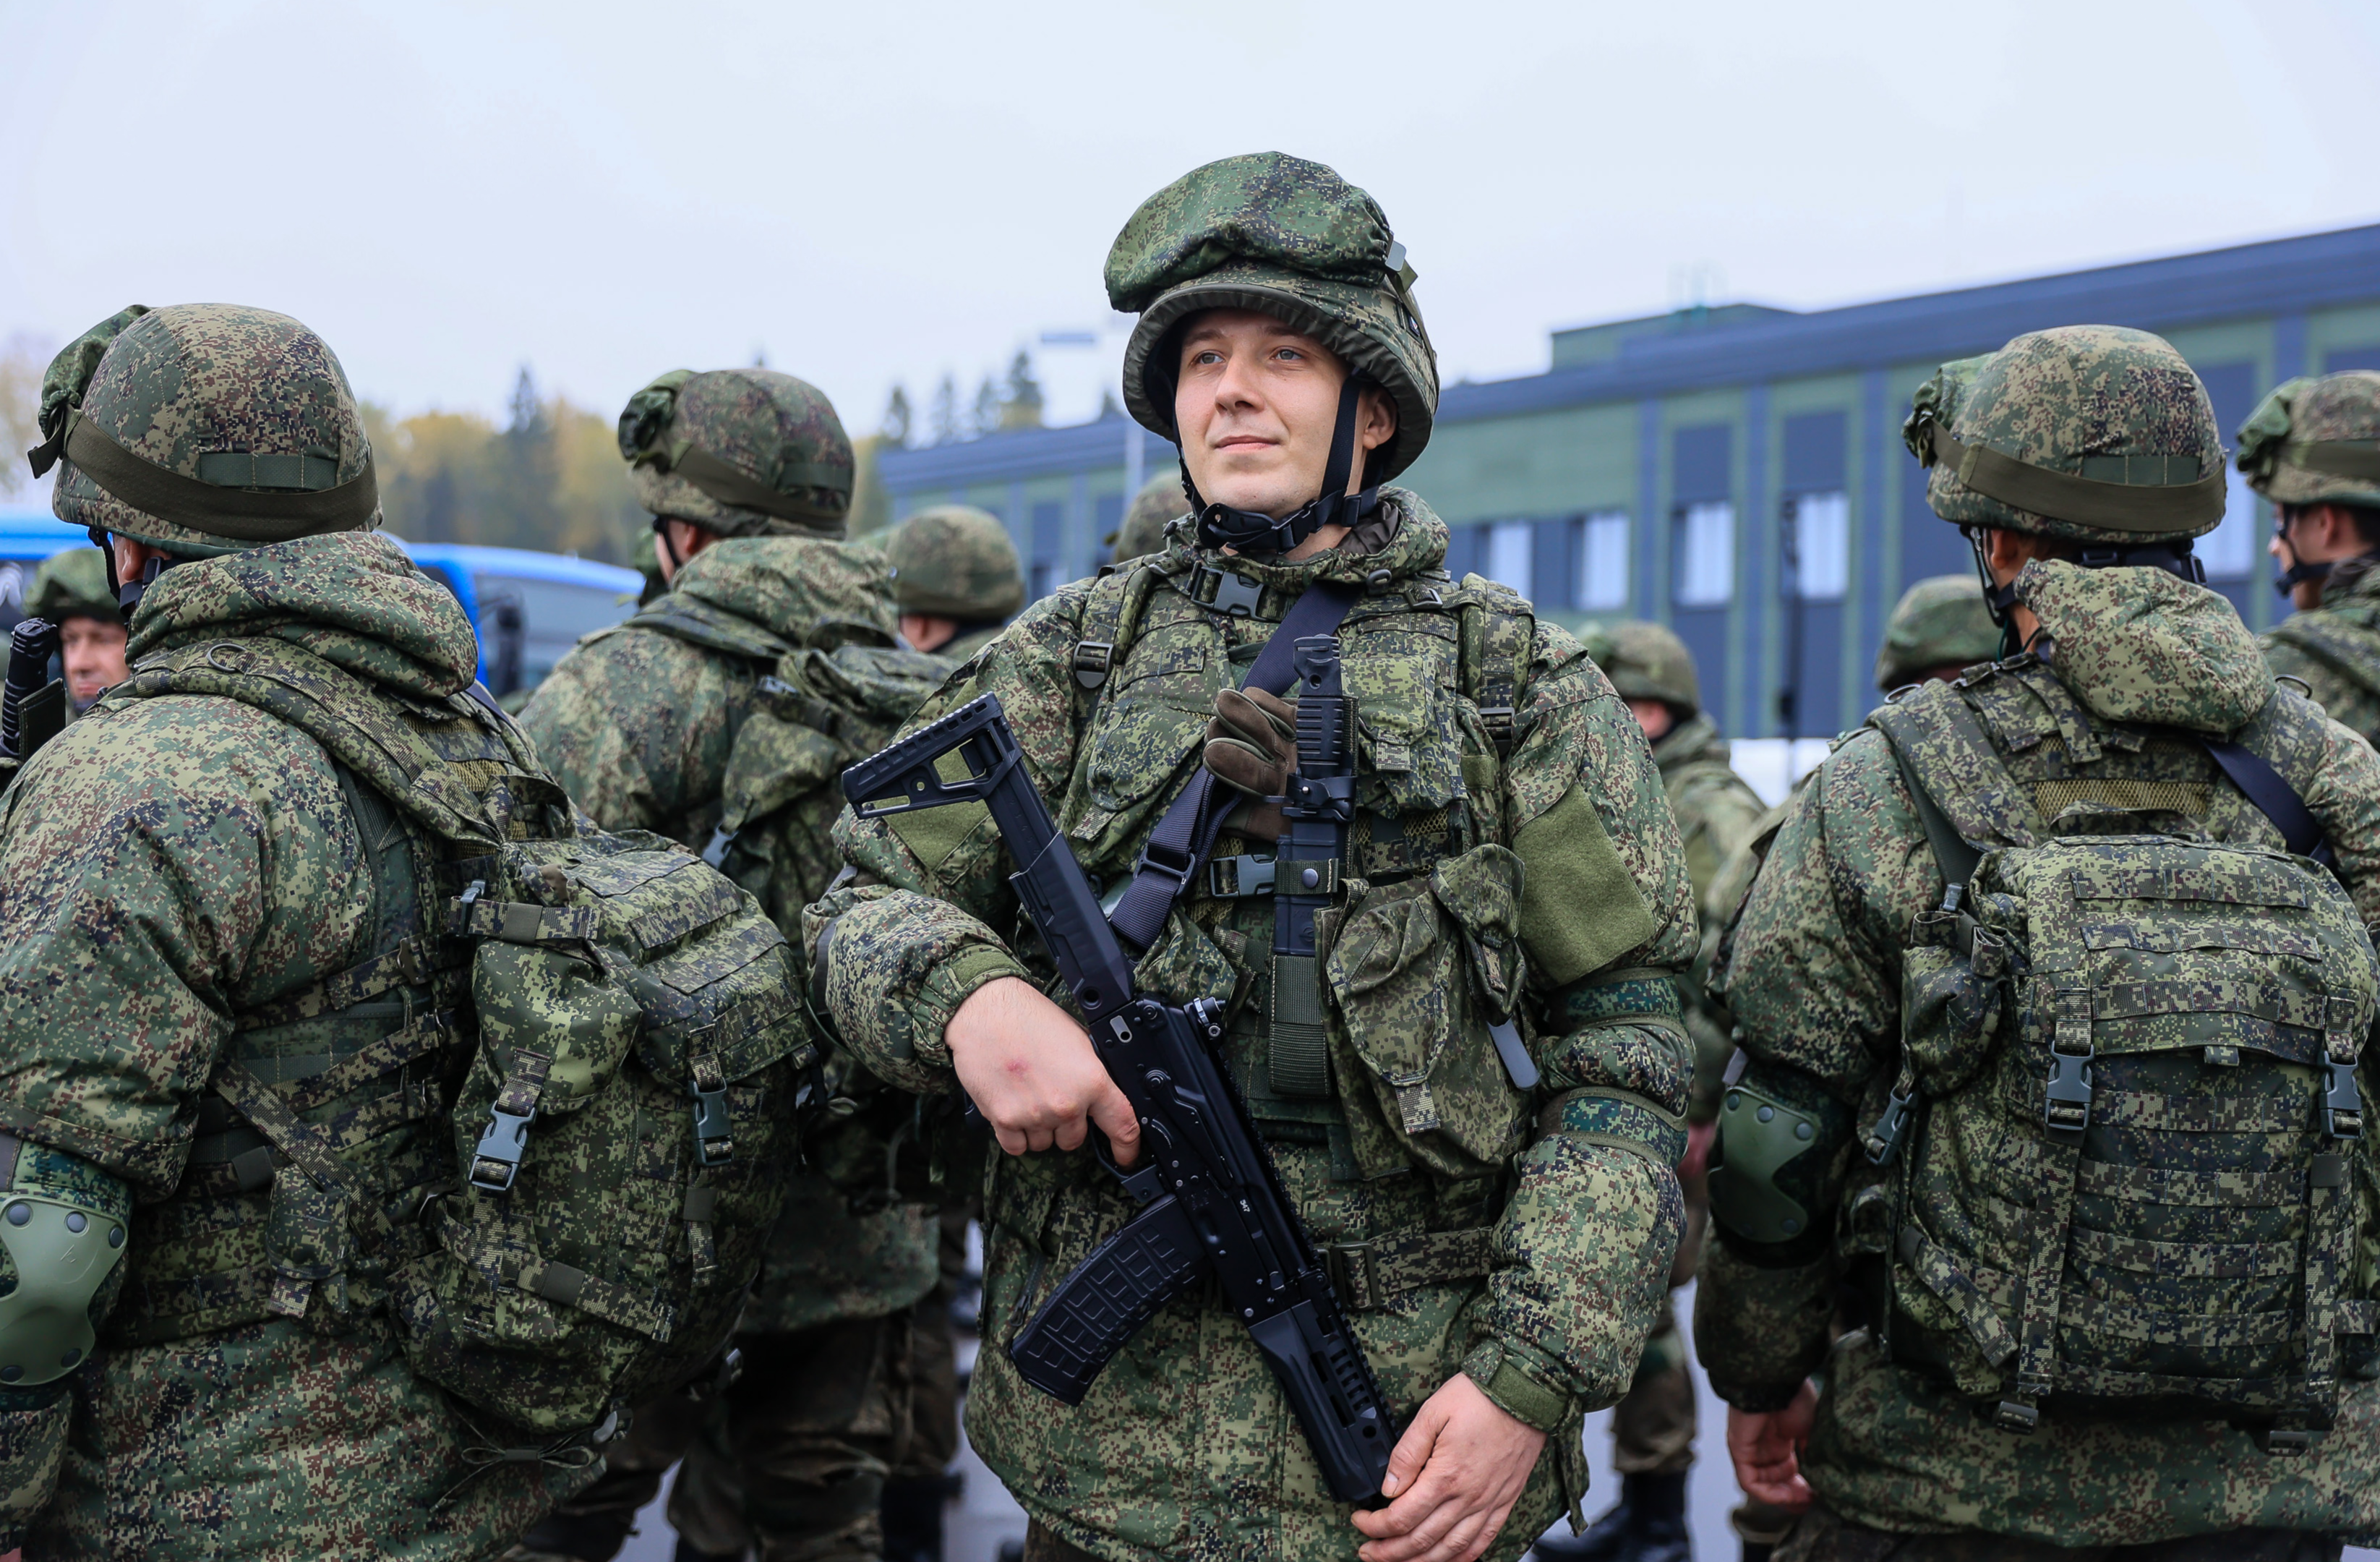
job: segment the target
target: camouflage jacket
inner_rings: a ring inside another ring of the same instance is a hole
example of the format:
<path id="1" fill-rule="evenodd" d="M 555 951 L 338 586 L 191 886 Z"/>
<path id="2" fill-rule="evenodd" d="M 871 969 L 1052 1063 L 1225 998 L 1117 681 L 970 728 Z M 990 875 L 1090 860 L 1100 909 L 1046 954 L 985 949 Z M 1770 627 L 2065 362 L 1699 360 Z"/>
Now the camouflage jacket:
<path id="1" fill-rule="evenodd" d="M 580 807 L 603 829 L 648 828 L 699 850 L 712 838 L 738 733 L 756 707 L 758 684 L 783 648 L 808 643 L 820 625 L 853 624 L 889 639 L 896 626 L 881 553 L 810 537 L 729 538 L 703 549 L 677 573 L 673 588 L 627 624 L 589 637 L 564 657 L 519 716 L 543 759 Z M 884 1153 L 877 1119 L 904 1108 L 868 1075 L 840 1059 L 829 1065 L 832 1078 L 876 1109 L 814 1134 L 805 1147 L 813 1166 L 790 1191 L 745 1318 L 749 1330 L 793 1330 L 841 1318 L 879 1317 L 911 1304 L 934 1284 L 934 1212 L 921 1203 L 898 1202 L 856 1214 L 839 1187 L 879 1179 Z M 798 908 L 822 891 L 840 861 L 828 836 L 840 795 L 824 788 L 785 827 L 800 881 L 762 897 L 791 939 L 799 939 Z M 679 615 L 722 642 L 749 642 L 749 655 L 722 651 L 651 624 Z"/>
<path id="2" fill-rule="evenodd" d="M 380 919 L 413 911 L 377 904 L 373 855 L 337 768 L 314 739 L 251 704 L 188 693 L 133 699 L 116 690 L 34 756 L 0 807 L 0 1041 L 6 1054 L 0 1125 L 29 1147 L 72 1157 L 130 1188 L 136 1202 L 124 1290 L 90 1365 L 65 1380 L 71 1419 L 55 1498 L 27 1546 L 30 1555 L 480 1557 L 498 1552 L 588 1473 L 474 1463 L 479 1439 L 407 1366 L 364 1275 L 346 1317 L 271 1318 L 233 1306 L 231 1324 L 163 1338 L 143 1331 L 149 1297 L 251 1252 L 267 1215 L 263 1193 L 225 1197 L 224 1166 L 193 1163 L 193 1125 L 208 1137 L 212 1080 L 234 1047 L 236 1017 L 253 1015 L 382 949 Z M 135 669 L 218 641 L 267 636 L 294 644 L 368 683 L 403 720 L 457 759 L 489 763 L 491 715 L 464 696 L 477 658 L 470 628 L 455 601 L 380 536 L 339 532 L 176 566 L 143 598 L 128 648 Z M 401 1173 L 398 1156 L 451 1153 L 437 1117 L 414 1118 L 408 1109 L 364 1154 L 375 1169 Z M 242 1057 L 271 1061 L 271 1028 L 237 1032 Z M 30 1498 L 9 1430 L 12 1502 Z"/>
<path id="3" fill-rule="evenodd" d="M 1514 1556 L 1581 1486 L 1578 1419 L 1623 1393 L 1660 1302 L 1683 1211 L 1675 1177 L 1690 1067 L 1672 981 L 1694 951 L 1691 887 L 1658 779 L 1633 718 L 1576 642 L 1500 586 L 1443 572 L 1446 527 L 1412 494 L 1388 489 L 1389 522 L 1299 564 L 1230 558 L 1182 543 L 1037 602 L 920 715 L 996 692 L 1035 778 L 1087 872 L 1115 883 L 1195 765 L 1215 694 L 1238 678 L 1294 598 L 1315 580 L 1372 582 L 1339 630 L 1360 727 L 1358 810 L 1342 908 L 1329 916 L 1323 953 L 1333 1091 L 1297 1100 L 1269 1071 L 1263 1026 L 1272 911 L 1269 897 L 1185 896 L 1137 971 L 1144 988 L 1179 1002 L 1207 995 L 1233 1005 L 1225 1056 L 1316 1242 L 1346 1251 L 1356 1331 L 1400 1419 L 1459 1370 L 1552 1438 L 1494 1556 Z M 1037 1519 L 1114 1562 L 1186 1555 L 1327 1556 L 1354 1548 L 1345 1508 L 1330 1503 L 1271 1377 L 1235 1321 L 1196 1296 L 1160 1308 L 1072 1410 L 1024 1385 L 1005 1349 L 1052 1286 L 1133 1211 L 1087 1151 L 993 1158 L 987 1175 L 987 1336 L 967 1409 L 971 1441 Z M 979 809 L 946 808 L 888 824 L 844 817 L 837 831 L 858 874 L 812 911 L 835 920 L 825 982 L 834 1021 L 872 1068 L 921 1092 L 954 1088 L 942 1031 L 958 1005 L 986 981 L 1049 972 L 1019 929 L 1002 850 Z M 1545 1078 L 1534 1095 L 1512 1090 L 1480 1027 L 1478 994 L 1494 987 L 1514 1000 Z M 1500 751 L 1479 710 L 1515 706 L 1510 753 Z M 1216 860 L 1263 846 L 1226 829 Z M 1238 615 L 1208 605 L 1223 591 L 1249 598 Z M 1475 1250 L 1467 1266 L 1426 1254 Z"/>
<path id="4" fill-rule="evenodd" d="M 2338 1425 L 2301 1458 L 2273 1459 L 2225 1422 L 2155 1417 L 2095 1420 L 2047 1410 L 2030 1437 L 1998 1431 L 1949 1386 L 1887 1360 L 1870 1329 L 1855 1329 L 1828 1354 L 1840 1251 L 1805 1268 L 1756 1268 L 1722 1236 L 1705 1251 L 1696 1321 L 1698 1352 L 1721 1396 L 1748 1409 L 1775 1409 L 1823 1361 L 1826 1385 L 1803 1470 L 1825 1503 L 1852 1521 L 1895 1531 L 1977 1531 L 2065 1546 L 2123 1545 L 2250 1526 L 2365 1532 L 2380 1524 L 2380 1483 L 2370 1455 L 2380 1431 L 2380 1383 L 2348 1382 Z M 2173 826 L 2279 850 L 2282 836 L 2187 735 L 2231 736 L 2265 755 L 2297 788 L 2338 850 L 2339 873 L 2365 919 L 2380 917 L 2380 758 L 2272 677 L 2237 614 L 2217 595 L 2149 568 L 2096 570 L 2035 562 L 2019 578 L 2019 594 L 2045 627 L 2034 652 L 1903 696 L 1971 710 L 2013 786 L 1918 754 L 1930 791 L 2007 799 L 1985 846 L 2029 844 L 2061 812 L 2088 828 L 2090 810 L 2130 796 L 2132 807 L 2185 804 Z M 1872 726 L 1849 737 L 1794 799 L 1730 935 L 1724 988 L 1748 1054 L 1797 1068 L 1852 1108 L 1861 1127 L 1876 1121 L 1898 1061 L 1903 952 L 1913 917 L 1939 904 L 1944 881 L 1883 734 Z M 1844 1164 L 1864 1167 L 1853 1141 Z"/>
<path id="5" fill-rule="evenodd" d="M 2327 714 L 2376 743 L 2380 743 L 2380 568 L 2360 565 L 2351 572 L 2343 564 L 2326 583 L 2321 607 L 2292 615 L 2261 637 L 2265 656 L 2275 674 L 2301 679 Z"/>
<path id="6" fill-rule="evenodd" d="M 1720 1078 L 1732 1051 L 1731 1024 L 1724 1009 L 1704 990 L 1708 953 L 1716 948 L 1719 925 L 1734 906 L 1719 902 L 1723 869 L 1755 836 L 1767 807 L 1730 764 L 1730 748 L 1708 714 L 1700 714 L 1664 735 L 1651 749 L 1682 841 L 1698 910 L 1705 955 L 1697 959 L 1694 973 L 1685 983 L 1686 1020 L 1694 1045 L 1694 1081 L 1689 1118 L 1707 1123 L 1716 1117 Z"/>

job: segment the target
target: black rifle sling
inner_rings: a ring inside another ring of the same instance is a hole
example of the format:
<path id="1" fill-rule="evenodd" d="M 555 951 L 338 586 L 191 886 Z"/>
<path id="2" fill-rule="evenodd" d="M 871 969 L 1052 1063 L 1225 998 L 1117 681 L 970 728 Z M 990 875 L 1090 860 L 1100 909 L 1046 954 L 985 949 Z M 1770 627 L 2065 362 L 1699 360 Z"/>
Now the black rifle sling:
<path id="1" fill-rule="evenodd" d="M 2201 738 L 2205 751 L 2239 790 L 2282 833 L 2289 852 L 2312 858 L 2329 866 L 2334 860 L 2324 830 L 2296 789 L 2268 761 L 2239 742 Z"/>
<path id="2" fill-rule="evenodd" d="M 1148 838 L 1131 881 L 1108 918 L 1116 935 L 1136 952 L 1148 951 L 1161 932 L 1171 909 L 1207 857 L 1237 795 L 1225 788 L 1218 799 L 1216 778 L 1201 764 L 1170 805 Z M 1294 680 L 1293 650 L 1298 639 L 1332 633 L 1365 592 L 1359 585 L 1318 581 L 1294 602 L 1251 666 L 1242 686 L 1281 695 Z"/>

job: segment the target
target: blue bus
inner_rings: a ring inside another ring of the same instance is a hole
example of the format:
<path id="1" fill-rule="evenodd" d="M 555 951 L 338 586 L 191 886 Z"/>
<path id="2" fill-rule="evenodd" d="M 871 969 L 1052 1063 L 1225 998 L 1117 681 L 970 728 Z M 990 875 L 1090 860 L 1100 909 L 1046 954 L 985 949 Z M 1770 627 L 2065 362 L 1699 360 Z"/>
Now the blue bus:
<path id="1" fill-rule="evenodd" d="M 645 578 L 637 570 L 575 557 L 511 548 L 438 543 L 413 543 L 393 536 L 424 571 L 454 592 L 472 622 L 480 644 L 480 678 L 499 697 L 533 689 L 580 636 L 622 621 L 633 612 Z M 40 563 L 56 553 L 90 544 L 85 531 L 55 519 L 45 507 L 0 506 L 0 634 L 19 616 L 24 591 Z"/>

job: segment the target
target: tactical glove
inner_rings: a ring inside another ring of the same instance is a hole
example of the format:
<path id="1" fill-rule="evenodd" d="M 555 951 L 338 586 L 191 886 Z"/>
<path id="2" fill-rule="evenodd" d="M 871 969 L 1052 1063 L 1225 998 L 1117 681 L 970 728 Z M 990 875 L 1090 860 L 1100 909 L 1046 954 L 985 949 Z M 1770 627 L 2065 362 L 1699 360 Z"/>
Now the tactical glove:
<path id="1" fill-rule="evenodd" d="M 1233 689 L 1218 693 L 1203 754 L 1205 767 L 1228 787 L 1257 799 L 1278 799 L 1286 792 L 1286 777 L 1296 770 L 1295 706 L 1263 689 Z"/>

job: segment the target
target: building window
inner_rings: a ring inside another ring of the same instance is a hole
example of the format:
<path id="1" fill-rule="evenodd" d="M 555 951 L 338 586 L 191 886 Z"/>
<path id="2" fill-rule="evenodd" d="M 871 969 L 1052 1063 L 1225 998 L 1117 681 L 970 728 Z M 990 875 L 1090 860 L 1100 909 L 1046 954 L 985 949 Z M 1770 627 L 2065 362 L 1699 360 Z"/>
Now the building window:
<path id="1" fill-rule="evenodd" d="M 1532 523 L 1524 520 L 1494 523 L 1488 531 L 1484 574 L 1524 597 L 1532 595 L 1532 556 L 1535 529 Z"/>
<path id="2" fill-rule="evenodd" d="M 2227 467 L 2226 510 L 2218 527 L 2193 545 L 2210 579 L 2240 579 L 2252 574 L 2259 540 L 2257 523 L 2259 502 L 2237 467 Z"/>
<path id="3" fill-rule="evenodd" d="M 1850 514 L 1847 495 L 1840 491 L 1796 495 L 1791 503 L 1786 540 L 1790 550 L 1787 560 L 1787 592 L 1806 601 L 1839 601 L 1847 593 L 1850 531 Z"/>
<path id="4" fill-rule="evenodd" d="M 1678 515 L 1673 601 L 1681 607 L 1723 606 L 1732 599 L 1735 511 L 1730 501 L 1711 501 L 1685 506 Z"/>
<path id="5" fill-rule="evenodd" d="M 1605 511 L 1588 515 L 1581 524 L 1581 543 L 1575 599 L 1582 611 L 1621 611 L 1628 605 L 1629 538 L 1630 518 L 1624 511 Z"/>

